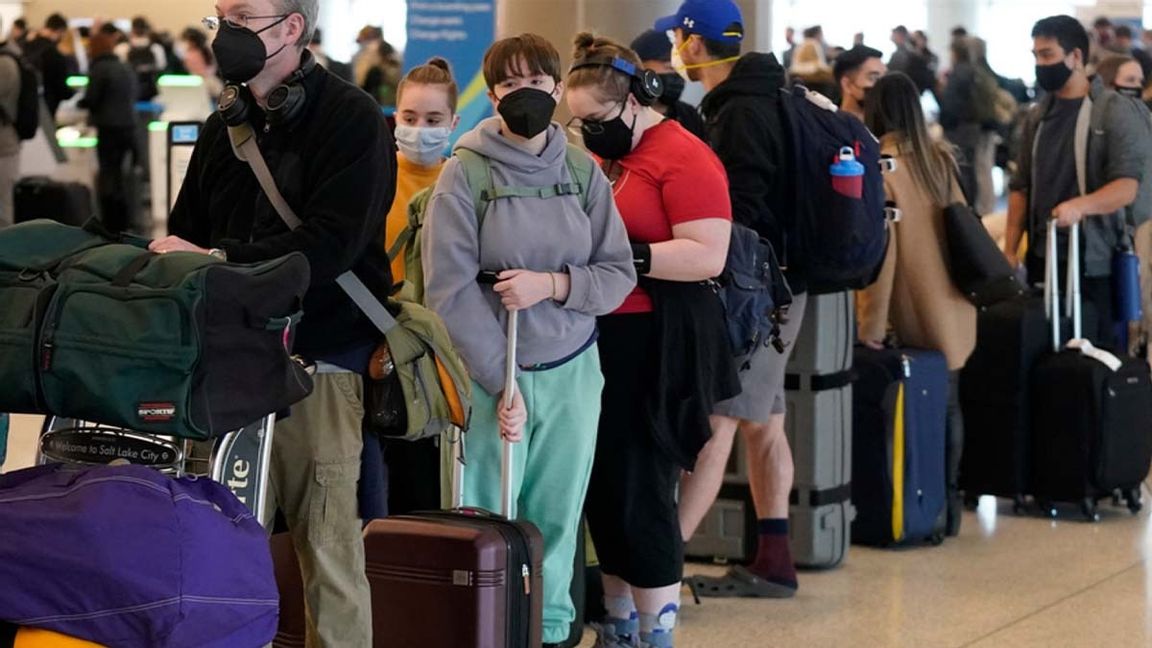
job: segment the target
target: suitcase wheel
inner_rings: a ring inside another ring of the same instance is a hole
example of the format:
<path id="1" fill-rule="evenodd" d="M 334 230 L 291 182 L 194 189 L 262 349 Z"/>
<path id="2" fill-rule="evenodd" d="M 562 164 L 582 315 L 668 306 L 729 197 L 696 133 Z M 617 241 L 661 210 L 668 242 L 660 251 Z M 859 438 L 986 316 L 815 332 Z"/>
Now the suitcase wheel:
<path id="1" fill-rule="evenodd" d="M 944 543 L 945 539 L 945 534 L 941 532 L 933 534 L 929 539 L 932 546 L 940 546 Z"/>
<path id="2" fill-rule="evenodd" d="M 973 495 L 965 494 L 964 499 L 964 506 L 967 510 L 972 511 L 976 511 L 978 507 L 979 501 L 979 495 Z"/>
<path id="3" fill-rule="evenodd" d="M 1021 515 L 1027 511 L 1027 500 L 1025 496 L 1018 493 L 1013 499 L 1013 505 L 1012 509 L 1014 514 Z"/>
<path id="4" fill-rule="evenodd" d="M 1040 510 L 1043 514 L 1052 519 L 1057 519 L 1059 515 L 1059 512 L 1053 503 L 1047 500 L 1037 500 L 1037 504 Z"/>
<path id="5" fill-rule="evenodd" d="M 1094 498 L 1085 498 L 1081 504 L 1081 511 L 1087 522 L 1094 523 L 1099 522 L 1101 518 L 1097 509 L 1097 505 Z"/>
<path id="6" fill-rule="evenodd" d="M 1132 488 L 1123 492 L 1123 498 L 1130 512 L 1134 515 L 1138 514 L 1142 510 L 1143 506 L 1141 500 L 1141 492 L 1139 488 Z"/>

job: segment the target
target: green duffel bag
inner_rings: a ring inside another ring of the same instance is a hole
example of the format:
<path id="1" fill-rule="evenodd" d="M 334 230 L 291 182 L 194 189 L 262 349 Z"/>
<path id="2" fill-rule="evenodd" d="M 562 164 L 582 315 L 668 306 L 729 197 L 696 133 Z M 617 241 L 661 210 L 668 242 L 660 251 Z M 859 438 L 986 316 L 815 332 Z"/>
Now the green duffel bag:
<path id="1" fill-rule="evenodd" d="M 0 411 L 31 413 L 44 413 L 38 404 L 35 367 L 37 361 L 35 343 L 38 310 L 43 308 L 42 299 L 50 295 L 55 282 L 54 273 L 63 262 L 81 252 L 108 244 L 109 240 L 98 233 L 45 220 L 39 220 L 19 224 L 0 230 Z"/>
<path id="2" fill-rule="evenodd" d="M 306 258 L 298 253 L 256 264 L 231 264 L 206 255 L 191 253 L 154 254 L 136 246 L 104 242 L 65 257 L 39 277 L 39 290 L 33 298 L 32 354 L 12 354 L 0 349 L 0 381 L 9 376 L 26 388 L 31 373 L 34 402 L 31 409 L 0 393 L 0 410 L 40 412 L 94 421 L 150 433 L 197 439 L 214 438 L 292 405 L 311 393 L 311 380 L 303 366 L 290 357 L 288 349 L 311 273 Z M 20 265 L 13 257 L 5 257 L 7 230 L 0 232 L 0 268 Z M 7 303 L 9 292 L 0 287 L 0 303 Z"/>

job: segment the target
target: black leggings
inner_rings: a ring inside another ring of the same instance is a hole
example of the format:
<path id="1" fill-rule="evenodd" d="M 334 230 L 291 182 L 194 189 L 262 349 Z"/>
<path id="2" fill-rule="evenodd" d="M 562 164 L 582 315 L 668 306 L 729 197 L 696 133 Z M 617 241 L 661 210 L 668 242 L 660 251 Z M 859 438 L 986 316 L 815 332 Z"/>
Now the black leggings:
<path id="1" fill-rule="evenodd" d="M 605 382 L 595 461 L 586 502 L 587 521 L 603 573 L 621 578 L 636 588 L 660 588 L 681 582 L 683 569 L 683 548 L 675 496 L 681 469 L 659 446 L 645 410 L 646 395 L 655 384 L 655 360 L 654 317 L 650 314 L 606 316 L 599 319 L 599 349 Z"/>

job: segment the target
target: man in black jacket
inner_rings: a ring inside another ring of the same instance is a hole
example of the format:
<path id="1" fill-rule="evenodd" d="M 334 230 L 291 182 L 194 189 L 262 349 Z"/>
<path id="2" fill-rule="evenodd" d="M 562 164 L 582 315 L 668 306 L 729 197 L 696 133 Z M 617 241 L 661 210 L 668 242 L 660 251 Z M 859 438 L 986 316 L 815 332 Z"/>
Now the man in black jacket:
<path id="1" fill-rule="evenodd" d="M 67 84 L 68 68 L 67 60 L 57 47 L 69 28 L 66 18 L 56 12 L 47 18 L 43 29 L 32 39 L 22 46 L 25 60 L 37 70 L 40 76 L 44 99 L 53 118 L 60 103 L 72 97 L 75 93 Z"/>
<path id="2" fill-rule="evenodd" d="M 245 120 L 252 126 L 278 187 L 304 225 L 292 231 L 281 221 L 248 165 L 235 157 L 221 113 L 211 116 L 204 127 L 170 221 L 171 236 L 152 243 L 154 252 L 190 251 L 211 254 L 243 263 L 272 259 L 291 252 L 302 252 L 311 263 L 311 287 L 304 301 L 305 318 L 298 331 L 295 351 L 317 364 L 313 395 L 291 408 L 290 417 L 276 422 L 270 490 L 290 527 L 304 578 L 309 646 L 342 647 L 371 646 L 371 610 L 357 501 L 364 410 L 362 377 L 380 335 L 334 281 L 350 268 L 379 297 L 385 297 L 392 282 L 383 244 L 383 223 L 394 196 L 396 175 L 395 146 L 375 100 L 325 70 L 305 50 L 318 16 L 318 0 L 218 0 L 218 34 L 212 45 L 223 75 L 233 84 L 246 83 L 242 95 L 250 105 Z M 268 95 L 284 83 L 299 102 L 298 112 L 268 110 Z"/>
<path id="3" fill-rule="evenodd" d="M 676 15 L 657 22 L 656 30 L 675 30 L 672 61 L 709 90 L 701 104 L 711 144 L 728 172 L 734 221 L 759 231 L 786 260 L 786 234 L 791 227 L 794 210 L 788 179 L 792 169 L 790 141 L 783 120 L 780 98 L 787 76 L 773 54 L 740 54 L 743 28 L 740 10 L 731 0 L 687 0 Z M 749 368 L 741 372 L 742 395 L 718 405 L 712 420 L 713 438 L 699 456 L 696 470 L 683 484 L 680 503 L 681 528 L 685 538 L 690 538 L 717 496 L 736 431 L 741 431 L 748 449 L 748 470 L 757 510 L 759 541 L 756 558 L 749 567 L 736 566 L 719 582 L 698 576 L 700 594 L 781 598 L 793 596 L 798 586 L 788 543 L 788 508 L 793 476 L 793 462 L 785 431 L 784 377 L 786 364 L 803 318 L 806 288 L 802 276 L 788 275 L 795 297 L 781 335 L 787 351 L 761 350 L 752 356 Z"/>

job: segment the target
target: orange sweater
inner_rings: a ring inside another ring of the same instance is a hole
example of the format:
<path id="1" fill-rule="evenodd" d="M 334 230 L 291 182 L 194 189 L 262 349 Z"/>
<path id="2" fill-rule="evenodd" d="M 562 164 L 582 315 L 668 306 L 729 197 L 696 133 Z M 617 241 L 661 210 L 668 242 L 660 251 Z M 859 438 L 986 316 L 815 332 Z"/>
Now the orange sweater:
<path id="1" fill-rule="evenodd" d="M 393 244 L 407 225 L 407 206 L 412 197 L 418 192 L 435 184 L 443 167 L 443 163 L 430 167 L 419 166 L 410 161 L 402 154 L 397 154 L 398 166 L 396 197 L 387 215 L 385 231 L 385 249 L 390 250 Z M 404 259 L 402 254 L 391 262 L 393 281 L 398 284 L 405 279 Z"/>

